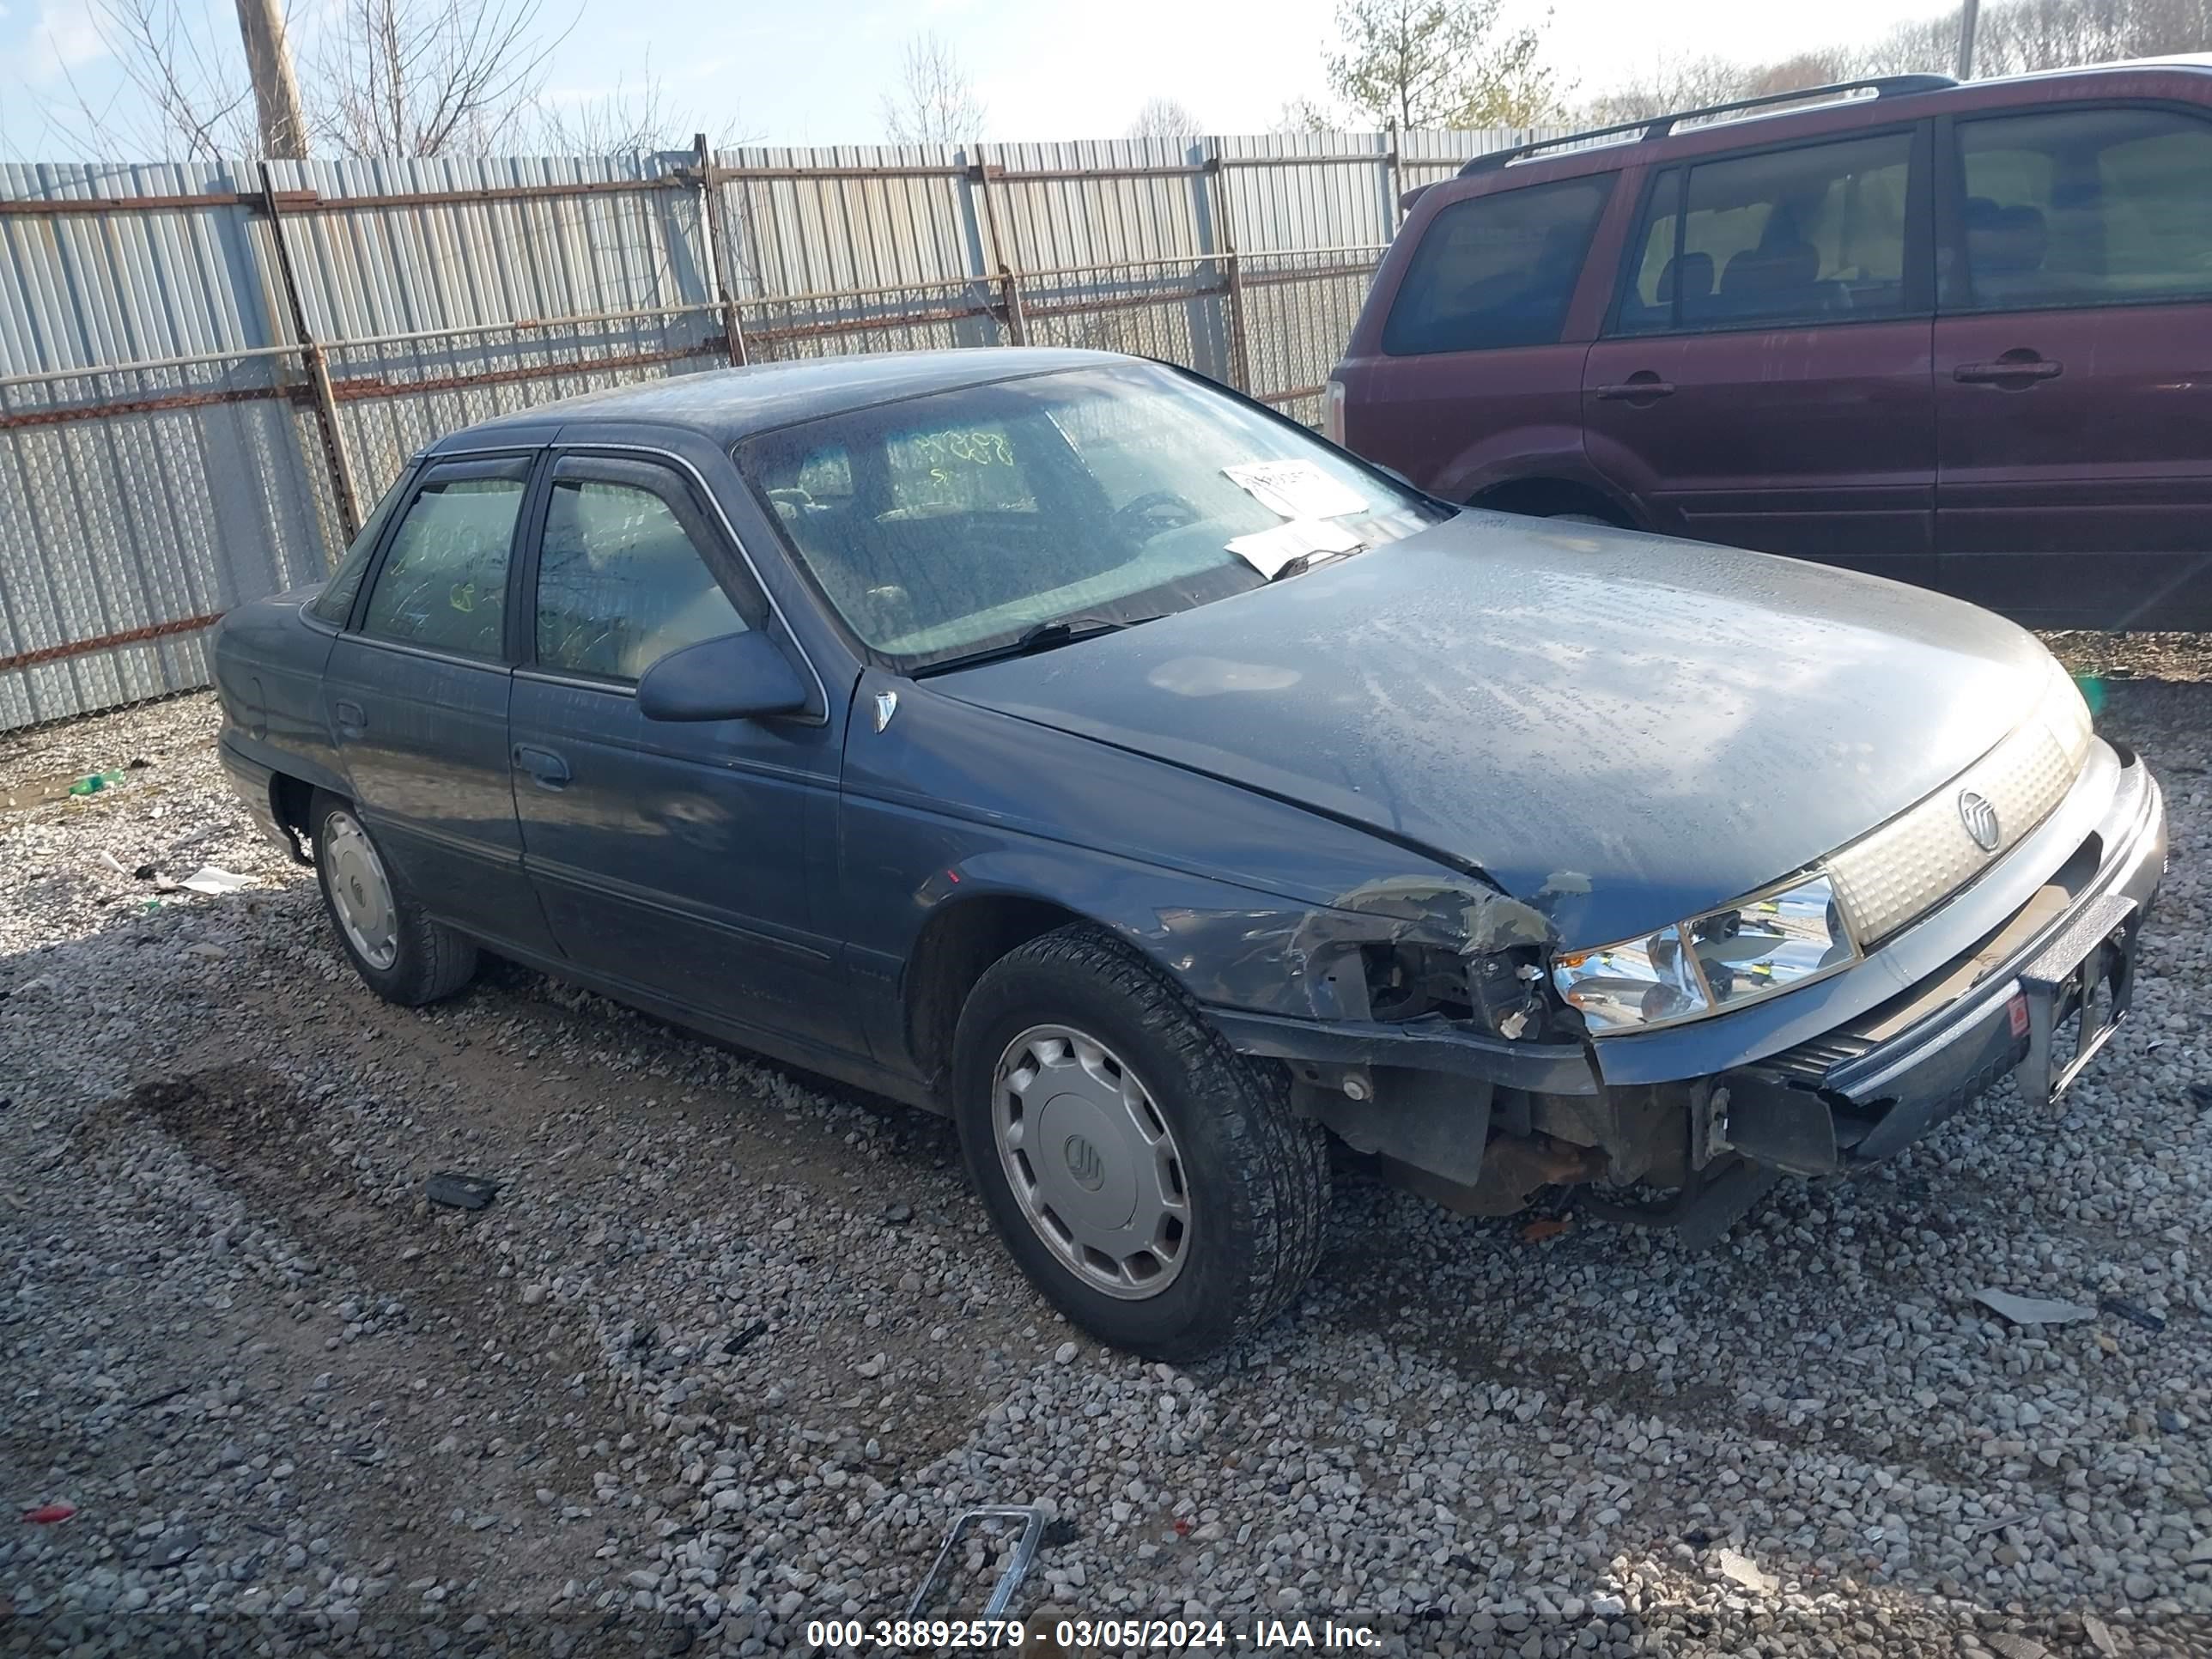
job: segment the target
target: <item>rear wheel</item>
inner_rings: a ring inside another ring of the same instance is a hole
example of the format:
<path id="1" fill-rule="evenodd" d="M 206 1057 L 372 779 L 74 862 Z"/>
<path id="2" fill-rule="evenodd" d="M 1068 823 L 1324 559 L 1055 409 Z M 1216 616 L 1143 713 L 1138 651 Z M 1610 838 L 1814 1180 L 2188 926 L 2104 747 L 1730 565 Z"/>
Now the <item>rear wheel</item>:
<path id="1" fill-rule="evenodd" d="M 397 879 L 349 800 L 319 790 L 310 804 L 310 823 L 319 884 L 342 947 L 365 983 L 384 999 L 404 1006 L 419 1006 L 452 994 L 472 980 L 478 963 L 476 945 L 430 918 Z"/>
<path id="2" fill-rule="evenodd" d="M 1233 1052 L 1177 989 L 1120 942 L 1089 927 L 1069 927 L 1021 945 L 983 974 L 961 1015 L 954 1057 L 955 1112 L 968 1168 L 1000 1238 L 1036 1285 L 1073 1321 L 1108 1343 L 1157 1358 L 1190 1360 L 1246 1336 L 1289 1304 L 1319 1258 L 1328 1194 L 1328 1157 L 1323 1131 L 1291 1113 L 1281 1077 Z"/>

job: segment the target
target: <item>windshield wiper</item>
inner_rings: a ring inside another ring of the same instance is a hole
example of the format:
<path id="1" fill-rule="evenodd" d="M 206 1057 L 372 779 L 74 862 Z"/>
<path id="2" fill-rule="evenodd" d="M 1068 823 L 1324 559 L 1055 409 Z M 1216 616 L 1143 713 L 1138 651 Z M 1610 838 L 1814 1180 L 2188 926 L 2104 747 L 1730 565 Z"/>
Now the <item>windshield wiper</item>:
<path id="1" fill-rule="evenodd" d="M 1285 562 L 1267 579 L 1271 582 L 1304 574 L 1317 564 L 1354 556 L 1370 550 L 1364 543 L 1340 550 L 1317 550 L 1300 554 Z"/>
<path id="2" fill-rule="evenodd" d="M 1055 618 L 1030 625 L 1008 643 L 938 662 L 915 671 L 920 677 L 1052 649 L 1073 641 L 1116 631 L 1158 619 L 1160 613 L 1125 618 L 1091 614 Z"/>

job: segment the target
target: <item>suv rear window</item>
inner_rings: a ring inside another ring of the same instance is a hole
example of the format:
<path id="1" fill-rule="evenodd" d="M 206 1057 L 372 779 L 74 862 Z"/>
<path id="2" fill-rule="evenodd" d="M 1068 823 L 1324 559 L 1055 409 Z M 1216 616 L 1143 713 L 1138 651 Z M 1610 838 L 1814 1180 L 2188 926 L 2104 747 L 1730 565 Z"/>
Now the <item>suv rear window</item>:
<path id="1" fill-rule="evenodd" d="M 1615 178 L 1608 173 L 1483 196 L 1445 207 L 1432 219 L 1401 285 L 1383 331 L 1382 349 L 1387 355 L 1405 356 L 1556 343 L 1596 224 Z"/>
<path id="2" fill-rule="evenodd" d="M 1688 168 L 1686 191 L 1680 168 L 1662 176 L 1651 197 L 1615 331 L 1626 333 L 1842 320 L 1899 314 L 1904 306 L 1905 247 L 1912 136 L 1900 132 L 1710 161 Z"/>
<path id="3" fill-rule="evenodd" d="M 1974 120 L 1958 128 L 1963 194 L 1960 216 L 1967 279 L 1946 291 L 1948 307 L 2004 307 L 2164 300 L 2212 292 L 2212 124 L 2172 110 L 2105 107 Z"/>

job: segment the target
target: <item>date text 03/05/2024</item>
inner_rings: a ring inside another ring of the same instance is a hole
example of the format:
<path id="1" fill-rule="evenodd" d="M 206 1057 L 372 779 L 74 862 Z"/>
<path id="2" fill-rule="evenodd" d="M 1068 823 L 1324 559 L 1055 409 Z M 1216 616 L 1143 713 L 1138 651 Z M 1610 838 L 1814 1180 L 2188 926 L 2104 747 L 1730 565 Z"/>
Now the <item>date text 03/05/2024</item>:
<path id="1" fill-rule="evenodd" d="M 1333 1620 L 1264 1619 L 1243 1627 L 1221 1620 L 1063 1618 L 1048 1624 L 1012 1620 L 840 1620 L 810 1621 L 805 1632 L 810 1650 L 819 1653 L 945 1652 L 994 1649 L 1070 1653 L 1158 1650 L 1176 1654 L 1192 1650 L 1222 1650 L 1261 1654 L 1315 1650 L 1357 1651 L 1381 1647 L 1382 1638 L 1368 1626 Z"/>

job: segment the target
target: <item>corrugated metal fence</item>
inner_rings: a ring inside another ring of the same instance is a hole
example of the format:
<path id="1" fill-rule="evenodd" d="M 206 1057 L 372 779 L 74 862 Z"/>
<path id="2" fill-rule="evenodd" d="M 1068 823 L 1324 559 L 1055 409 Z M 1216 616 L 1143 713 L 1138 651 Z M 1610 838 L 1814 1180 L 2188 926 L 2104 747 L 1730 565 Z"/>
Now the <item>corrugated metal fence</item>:
<path id="1" fill-rule="evenodd" d="M 1183 363 L 1309 419 L 1395 222 L 1397 193 L 1528 133 L 1354 133 L 950 147 L 758 148 L 607 160 L 434 160 L 186 166 L 0 166 L 0 730 L 44 721 L 207 683 L 202 629 L 235 603 L 319 576 L 407 456 L 436 434 L 498 412 L 628 380 L 778 358 L 937 346 L 1058 343 L 1133 351 Z"/>

